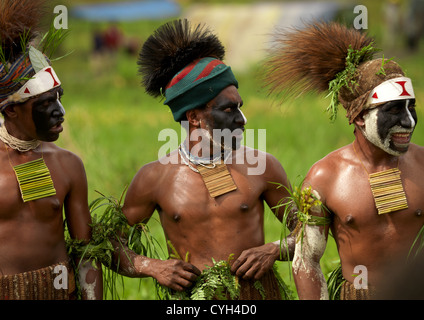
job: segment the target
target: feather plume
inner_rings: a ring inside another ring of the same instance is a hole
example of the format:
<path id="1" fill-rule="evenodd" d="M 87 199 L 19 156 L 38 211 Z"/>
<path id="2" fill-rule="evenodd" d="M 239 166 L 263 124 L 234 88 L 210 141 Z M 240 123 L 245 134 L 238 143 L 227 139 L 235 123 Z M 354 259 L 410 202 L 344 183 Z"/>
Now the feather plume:
<path id="1" fill-rule="evenodd" d="M 4 51 L 6 60 L 10 60 L 13 62 L 25 49 L 22 45 L 22 41 L 27 43 L 35 37 L 38 31 L 38 26 L 41 16 L 45 9 L 45 1 L 39 0 L 0 0 L 0 44 Z"/>
<path id="2" fill-rule="evenodd" d="M 184 19 L 178 19 L 170 22 L 158 28 L 145 42 L 140 52 L 138 61 L 139 71 L 142 77 L 142 83 L 147 93 L 155 97 L 161 96 L 162 91 L 175 75 L 186 66 L 195 60 L 206 57 L 213 57 L 222 60 L 225 54 L 225 50 L 219 39 L 207 28 L 203 25 L 198 25 L 193 28 L 188 20 Z"/>
<path id="3" fill-rule="evenodd" d="M 271 50 L 269 58 L 265 63 L 266 72 L 264 82 L 269 88 L 269 93 L 283 94 L 285 98 L 301 95 L 307 92 L 326 92 L 329 88 L 329 83 L 341 72 L 346 68 L 346 59 L 350 48 L 359 51 L 373 43 L 373 39 L 354 29 L 350 29 L 340 24 L 323 22 L 316 22 L 307 25 L 301 29 L 278 30 L 275 34 L 275 45 Z M 371 59 L 373 52 L 365 51 L 363 55 L 358 58 L 358 64 Z"/>

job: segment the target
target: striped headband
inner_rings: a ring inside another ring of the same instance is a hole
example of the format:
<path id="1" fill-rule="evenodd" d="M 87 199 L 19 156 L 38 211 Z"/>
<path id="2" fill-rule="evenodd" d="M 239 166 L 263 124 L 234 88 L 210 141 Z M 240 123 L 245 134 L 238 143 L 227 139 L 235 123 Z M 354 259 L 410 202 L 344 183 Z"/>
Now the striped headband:
<path id="1" fill-rule="evenodd" d="M 164 104 L 169 106 L 173 114 L 175 121 L 180 121 L 185 117 L 185 112 L 205 105 L 219 94 L 222 90 L 231 85 L 238 87 L 238 83 L 233 74 L 230 67 L 226 65 L 220 60 L 211 57 L 207 57 L 192 62 L 174 76 L 165 89 L 165 95 L 166 99 Z"/>
<path id="2" fill-rule="evenodd" d="M 4 65 L 0 63 L 0 111 L 3 111 L 9 103 L 8 100 L 9 96 L 16 92 L 23 86 L 22 82 L 25 80 L 19 81 L 19 79 L 24 78 L 28 78 L 32 77 L 35 73 L 33 68 L 30 62 L 28 55 L 21 55 L 13 64 L 9 64 L 8 68 Z"/>
<path id="3" fill-rule="evenodd" d="M 28 55 L 22 55 L 12 64 L 6 69 L 4 65 L 0 63 L 0 113 L 8 106 L 12 104 L 21 103 L 26 101 L 30 98 L 49 91 L 52 89 L 61 85 L 61 83 L 53 69 L 50 65 L 50 61 L 43 55 L 39 52 L 43 60 L 42 63 L 43 68 L 37 72 L 34 69 L 34 67 Z"/>

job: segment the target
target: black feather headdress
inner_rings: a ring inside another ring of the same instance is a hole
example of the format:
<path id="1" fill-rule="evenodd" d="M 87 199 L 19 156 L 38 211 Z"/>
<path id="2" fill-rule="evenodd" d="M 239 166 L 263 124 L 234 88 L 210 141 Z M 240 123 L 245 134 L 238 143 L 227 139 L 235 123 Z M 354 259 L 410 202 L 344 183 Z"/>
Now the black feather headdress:
<path id="1" fill-rule="evenodd" d="M 167 85 L 171 80 L 173 76 L 194 60 L 207 57 L 213 57 L 220 60 L 224 59 L 225 50 L 219 39 L 208 28 L 203 25 L 199 25 L 192 27 L 189 21 L 185 19 L 180 19 L 169 22 L 158 28 L 145 42 L 140 52 L 138 61 L 139 71 L 142 77 L 142 83 L 145 88 L 147 93 L 155 97 L 160 96 Z"/>

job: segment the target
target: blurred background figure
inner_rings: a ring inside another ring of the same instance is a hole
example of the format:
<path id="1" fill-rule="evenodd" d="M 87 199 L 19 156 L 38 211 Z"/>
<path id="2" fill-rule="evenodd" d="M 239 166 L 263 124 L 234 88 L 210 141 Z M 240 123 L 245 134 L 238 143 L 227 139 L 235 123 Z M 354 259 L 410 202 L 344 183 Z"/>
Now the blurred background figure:
<path id="1" fill-rule="evenodd" d="M 420 39 L 424 36 L 424 0 L 410 0 L 406 17 L 405 25 L 405 29 L 407 40 L 407 45 L 410 51 L 415 51 L 418 49 Z"/>
<path id="2" fill-rule="evenodd" d="M 383 7 L 384 13 L 385 31 L 383 36 L 384 36 L 383 42 L 387 49 L 391 49 L 395 48 L 398 39 L 402 29 L 402 20 L 400 0 L 386 0 Z"/>
<path id="3" fill-rule="evenodd" d="M 111 23 L 108 28 L 104 31 L 103 38 L 103 44 L 106 51 L 112 54 L 114 54 L 118 51 L 121 46 L 123 42 L 123 34 L 115 23 Z"/>

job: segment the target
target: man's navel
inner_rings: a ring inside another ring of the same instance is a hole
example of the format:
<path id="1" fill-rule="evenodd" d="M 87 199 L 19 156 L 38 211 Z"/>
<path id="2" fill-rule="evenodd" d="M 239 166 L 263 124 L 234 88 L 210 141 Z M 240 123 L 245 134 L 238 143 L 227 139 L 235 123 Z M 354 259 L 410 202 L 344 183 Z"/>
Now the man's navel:
<path id="1" fill-rule="evenodd" d="M 244 203 L 240 205 L 240 210 L 244 212 L 248 211 L 249 209 L 249 205 Z"/>

